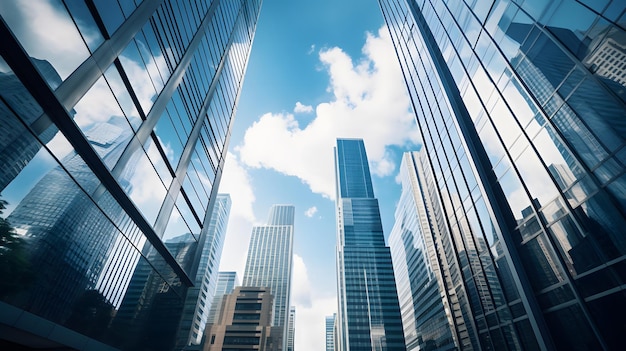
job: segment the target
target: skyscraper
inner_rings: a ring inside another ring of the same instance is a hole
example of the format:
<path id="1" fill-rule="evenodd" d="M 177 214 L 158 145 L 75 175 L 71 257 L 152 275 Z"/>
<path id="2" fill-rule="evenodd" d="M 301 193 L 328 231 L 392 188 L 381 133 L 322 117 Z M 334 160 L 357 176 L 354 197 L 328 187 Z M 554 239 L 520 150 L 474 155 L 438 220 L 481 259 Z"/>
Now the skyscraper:
<path id="1" fill-rule="evenodd" d="M 288 338 L 291 277 L 293 249 L 294 219 L 295 207 L 291 205 L 272 205 L 269 214 L 267 224 L 253 227 L 245 268 L 243 282 L 244 286 L 270 287 L 270 291 L 274 298 L 272 326 L 282 328 L 282 349 L 286 351 Z"/>
<path id="2" fill-rule="evenodd" d="M 326 316 L 325 319 L 325 342 L 326 348 L 325 346 L 326 351 L 335 351 L 335 330 L 336 314 L 331 315 L 333 316 Z"/>
<path id="3" fill-rule="evenodd" d="M 626 240 L 623 234 L 626 223 L 626 97 L 623 83 L 624 13 L 626 6 L 623 1 L 590 2 L 584 1 L 540 2 L 497 1 L 379 0 L 407 83 L 423 143 L 425 180 L 441 242 L 441 257 L 447 261 L 446 290 L 459 301 L 454 323 L 461 349 L 622 349 L 626 298 L 624 291 Z"/>
<path id="4" fill-rule="evenodd" d="M 389 238 L 400 304 L 407 350 L 455 350 L 457 344 L 452 313 L 455 309 L 450 300 L 455 298 L 450 296 L 445 289 L 445 261 L 442 261 L 437 250 L 439 236 L 438 229 L 430 224 L 435 222 L 432 216 L 432 205 L 429 200 L 421 163 L 424 153 L 408 152 L 403 155 L 400 171 L 402 192 L 395 211 L 395 223 Z"/>
<path id="5" fill-rule="evenodd" d="M 21 237 L 20 249 L 12 252 L 15 271 L 28 272 L 19 284 L 0 284 L 0 323 L 9 342 L 18 346 L 85 349 L 150 348 L 150 342 L 162 341 L 159 347 L 173 346 L 186 301 L 209 302 L 210 292 L 205 298 L 200 290 L 210 287 L 196 282 L 199 277 L 214 285 L 219 251 L 210 230 L 212 209 L 217 208 L 217 191 L 224 164 L 232 120 L 252 44 L 261 1 L 118 1 L 52 1 L 17 1 L 0 3 L 0 163 L 0 192 L 8 204 L 4 212 L 11 227 L 10 232 Z M 190 312 L 200 312 L 201 322 L 208 306 Z"/>
<path id="6" fill-rule="evenodd" d="M 335 345 L 341 351 L 370 350 L 405 350 L 402 324 L 390 251 L 385 242 L 377 199 L 374 196 L 368 161 L 363 140 L 359 139 L 338 139 L 335 149 L 337 234 L 338 326 L 339 340 L 335 340 Z"/>
<path id="7" fill-rule="evenodd" d="M 240 285 L 240 282 L 236 272 L 232 271 L 227 272 L 219 271 L 213 300 L 207 321 L 207 324 L 211 324 L 216 323 L 219 316 L 222 300 L 224 295 L 229 294 L 233 291 L 235 287 Z"/>
<path id="8" fill-rule="evenodd" d="M 289 315 L 288 329 L 287 342 L 287 351 L 294 351 L 295 335 L 295 317 L 296 311 L 295 306 L 290 306 Z"/>

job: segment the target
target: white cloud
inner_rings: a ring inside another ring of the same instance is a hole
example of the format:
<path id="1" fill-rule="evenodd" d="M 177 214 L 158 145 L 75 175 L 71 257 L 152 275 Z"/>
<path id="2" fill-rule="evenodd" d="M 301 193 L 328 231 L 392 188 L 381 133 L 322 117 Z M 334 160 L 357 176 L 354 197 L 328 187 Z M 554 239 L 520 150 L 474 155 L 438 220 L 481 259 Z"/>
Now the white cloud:
<path id="1" fill-rule="evenodd" d="M 404 146 L 418 141 L 417 130 L 402 76 L 387 29 L 382 27 L 376 35 L 368 33 L 361 60 L 356 62 L 339 48 L 333 48 L 320 52 L 319 57 L 329 75 L 330 81 L 329 90 L 333 95 L 332 101 L 317 104 L 315 118 L 302 129 L 291 113 L 266 113 L 247 130 L 242 144 L 237 147 L 242 163 L 251 167 L 273 169 L 284 174 L 298 177 L 314 192 L 329 198 L 334 198 L 334 181 L 333 148 L 337 137 L 364 138 L 373 174 L 384 176 L 391 174 L 395 168 L 388 147 L 392 145 Z"/>
<path id="2" fill-rule="evenodd" d="M 308 51 L 307 52 L 308 55 L 312 54 L 315 50 L 316 49 L 316 45 L 315 44 L 311 44 L 311 45 Z"/>
<path id="3" fill-rule="evenodd" d="M 310 218 L 314 216 L 318 211 L 317 207 L 315 206 L 313 206 L 309 208 L 305 211 L 305 216 L 309 217 Z"/>
<path id="4" fill-rule="evenodd" d="M 49 61 L 54 67 L 62 78 L 67 77 L 73 71 L 89 56 L 89 52 L 82 39 L 74 23 L 63 6 L 55 1 L 0 1 L 0 13 L 31 57 Z M 94 41 L 98 37 L 96 27 L 88 29 L 86 29 L 83 34 L 88 42 Z"/>
<path id="5" fill-rule="evenodd" d="M 296 308 L 295 333 L 295 349 L 302 351 L 313 351 L 325 349 L 325 316 L 329 316 L 336 312 L 337 308 L 337 299 L 333 296 L 317 296 L 310 288 L 311 284 L 308 278 L 306 266 L 303 259 L 295 253 L 293 259 L 292 303 Z"/>
<path id="6" fill-rule="evenodd" d="M 309 113 L 313 112 L 313 107 L 309 105 L 305 105 L 298 101 L 295 106 L 294 109 L 294 113 Z"/>
<path id="7" fill-rule="evenodd" d="M 255 198 L 250 176 L 245 168 L 239 161 L 235 155 L 229 152 L 226 159 L 224 171 L 221 181 L 219 191 L 221 193 L 227 193 L 231 195 L 232 204 L 223 252 L 220 264 L 220 270 L 233 270 L 238 272 L 240 278 L 242 278 L 252 227 L 256 221 L 253 209 L 253 205 Z"/>
<path id="8" fill-rule="evenodd" d="M 306 266 L 301 256 L 294 254 L 293 257 L 293 264 L 292 268 L 293 272 L 292 277 L 291 296 L 292 298 L 291 303 L 294 305 L 310 308 L 312 303 L 311 298 L 311 289 Z"/>

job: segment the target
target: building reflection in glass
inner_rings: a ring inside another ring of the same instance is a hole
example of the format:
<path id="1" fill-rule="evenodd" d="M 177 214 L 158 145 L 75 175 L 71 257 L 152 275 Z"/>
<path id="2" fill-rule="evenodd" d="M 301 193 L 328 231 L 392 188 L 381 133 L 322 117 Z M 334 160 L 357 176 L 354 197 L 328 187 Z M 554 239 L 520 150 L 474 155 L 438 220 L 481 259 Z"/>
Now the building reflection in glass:
<path id="1" fill-rule="evenodd" d="M 623 1 L 590 2 L 580 1 L 518 1 L 499 0 L 487 2 L 380 0 L 414 106 L 433 180 L 434 198 L 441 198 L 443 226 L 448 227 L 453 261 L 458 260 L 469 306 L 467 319 L 476 326 L 480 349 L 621 349 L 626 301 L 622 288 L 625 274 L 626 240 L 623 234 L 626 221 L 626 112 L 624 82 L 626 31 L 621 16 L 626 8 Z M 508 308 L 501 307 L 497 290 L 483 289 L 483 284 L 498 280 Z M 493 303 L 497 314 L 488 312 Z"/>
<path id="2" fill-rule="evenodd" d="M 179 334 L 180 344 L 200 341 L 204 327 L 190 323 L 198 317 L 205 323 L 215 283 L 223 233 L 215 236 L 208 232 L 218 200 L 217 192 L 228 147 L 228 139 L 260 9 L 260 1 L 139 2 L 123 1 L 110 4 L 95 0 L 92 5 L 73 1 L 45 0 L 36 2 L 20 1 L 0 3 L 0 37 L 0 160 L 1 240 L 3 282 L 0 286 L 0 325 L 3 331 L 0 342 L 22 348 L 37 347 L 95 350 L 128 349 L 174 349 Z M 185 306 L 200 305 L 188 316 L 183 313 Z M 215 218 L 223 229 L 226 223 L 223 215 Z"/>

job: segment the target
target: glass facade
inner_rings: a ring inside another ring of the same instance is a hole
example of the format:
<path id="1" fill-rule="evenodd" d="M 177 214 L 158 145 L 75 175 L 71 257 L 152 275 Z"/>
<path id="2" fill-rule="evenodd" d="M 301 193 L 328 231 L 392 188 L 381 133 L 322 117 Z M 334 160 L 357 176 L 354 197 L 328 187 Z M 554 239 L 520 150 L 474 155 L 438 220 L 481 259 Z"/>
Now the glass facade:
<path id="1" fill-rule="evenodd" d="M 253 226 L 245 268 L 243 282 L 243 286 L 269 288 L 273 298 L 272 326 L 282 329 L 282 350 L 287 350 L 287 345 L 289 333 L 289 316 L 292 268 L 294 221 L 295 207 L 291 205 L 273 205 L 270 210 L 267 225 Z"/>
<path id="2" fill-rule="evenodd" d="M 232 123 L 262 1 L 100 1 L 45 0 L 0 2 L 0 141 L 0 177 L 2 273 L 4 279 L 0 286 L 0 323 L 11 332 L 7 344 L 25 346 L 65 347 L 91 349 L 173 349 L 186 298 L 202 264 L 212 265 L 202 252 L 210 238 L 211 212 L 217 205 L 217 195 Z"/>
<path id="3" fill-rule="evenodd" d="M 400 171 L 402 192 L 396 208 L 394 226 L 389 238 L 402 317 L 407 350 L 457 350 L 457 342 L 452 312 L 455 306 L 450 303 L 450 298 L 445 289 L 445 274 L 443 268 L 445 264 L 438 255 L 437 247 L 440 240 L 437 228 L 433 228 L 432 205 L 427 195 L 425 176 L 422 170 L 425 153 L 411 152 L 403 155 Z"/>
<path id="4" fill-rule="evenodd" d="M 400 311 L 390 251 L 385 242 L 377 199 L 374 196 L 368 161 L 363 140 L 359 139 L 338 139 L 335 151 L 335 160 L 337 195 L 336 201 L 337 219 L 337 268 L 338 290 L 338 337 L 334 346 L 340 350 L 404 350 L 405 348 Z"/>
<path id="5" fill-rule="evenodd" d="M 626 238 L 623 234 L 626 221 L 626 87 L 624 82 L 626 49 L 626 4 L 622 1 L 563 0 L 554 2 L 530 0 L 454 1 L 432 0 L 379 0 L 411 96 L 425 152 L 425 179 L 433 207 L 433 223 L 441 234 L 441 253 L 447 262 L 446 291 L 455 294 L 459 309 L 455 316 L 457 338 L 462 349 L 549 349 L 576 350 L 623 349 L 626 265 Z"/>
<path id="6" fill-rule="evenodd" d="M 336 314 L 331 315 L 333 316 L 326 316 L 325 319 L 325 350 L 328 351 L 335 351 L 335 328 Z"/>

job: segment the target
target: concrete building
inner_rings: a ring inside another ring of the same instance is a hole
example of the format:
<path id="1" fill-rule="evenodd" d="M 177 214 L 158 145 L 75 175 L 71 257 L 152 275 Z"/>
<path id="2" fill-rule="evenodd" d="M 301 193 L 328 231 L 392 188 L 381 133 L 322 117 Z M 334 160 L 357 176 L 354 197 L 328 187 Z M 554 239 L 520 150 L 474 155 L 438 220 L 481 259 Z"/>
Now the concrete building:
<path id="1" fill-rule="evenodd" d="M 246 349 L 264 351 L 279 351 L 282 344 L 282 329 L 272 327 L 273 298 L 268 288 L 248 287 L 236 287 L 232 294 L 225 295 L 217 323 L 208 325 L 205 331 L 205 338 L 204 351 L 219 351 L 233 349 Z"/>

